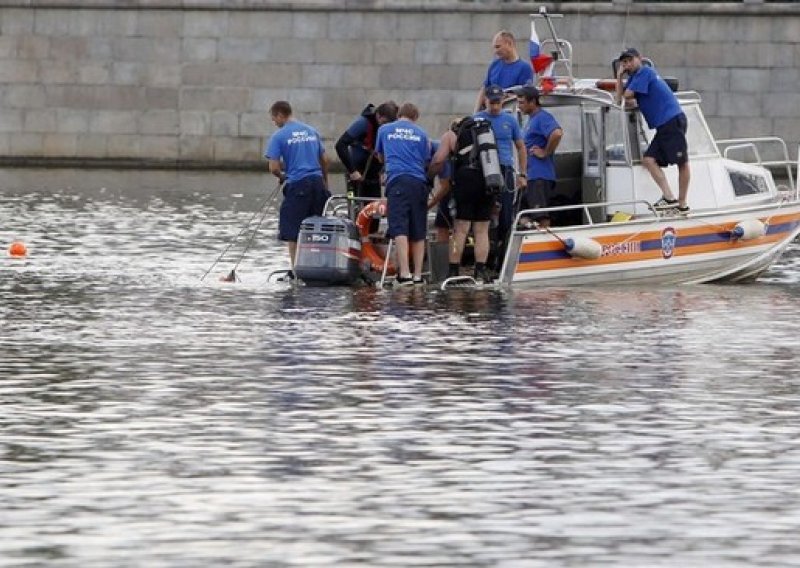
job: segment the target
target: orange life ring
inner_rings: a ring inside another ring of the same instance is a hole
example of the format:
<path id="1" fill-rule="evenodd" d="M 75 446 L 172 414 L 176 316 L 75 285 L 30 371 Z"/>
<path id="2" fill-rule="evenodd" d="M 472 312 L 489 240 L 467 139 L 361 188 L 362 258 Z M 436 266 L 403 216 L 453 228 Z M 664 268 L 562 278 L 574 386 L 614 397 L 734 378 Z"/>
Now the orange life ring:
<path id="1" fill-rule="evenodd" d="M 386 217 L 387 213 L 387 205 L 385 200 L 377 200 L 369 203 L 360 210 L 355 223 L 358 229 L 362 244 L 361 249 L 361 256 L 362 260 L 369 261 L 370 269 L 375 271 L 382 272 L 384 268 L 385 263 L 387 267 L 387 274 L 396 274 L 396 268 L 390 260 L 384 258 L 376 249 L 370 238 L 370 226 L 374 218 Z"/>
<path id="2" fill-rule="evenodd" d="M 617 86 L 617 79 L 600 79 L 596 81 L 596 87 L 601 90 L 608 91 L 615 91 Z"/>

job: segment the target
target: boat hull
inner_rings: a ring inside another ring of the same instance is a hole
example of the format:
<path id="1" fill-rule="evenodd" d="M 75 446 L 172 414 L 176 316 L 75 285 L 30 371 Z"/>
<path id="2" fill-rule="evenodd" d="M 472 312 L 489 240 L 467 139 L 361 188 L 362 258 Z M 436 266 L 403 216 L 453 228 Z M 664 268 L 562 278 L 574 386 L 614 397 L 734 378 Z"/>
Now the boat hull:
<path id="1" fill-rule="evenodd" d="M 607 223 L 513 233 L 500 276 L 500 283 L 514 287 L 563 286 L 609 284 L 648 284 L 671 285 L 722 281 L 743 282 L 755 279 L 775 261 L 800 231 L 800 201 L 710 213 L 699 213 L 688 216 L 652 217 L 620 223 Z M 591 239 L 603 247 L 599 258 L 571 257 L 565 245 L 568 239 L 581 240 Z M 764 235 L 736 238 L 734 230 L 737 225 L 750 219 L 759 219 L 765 226 Z"/>

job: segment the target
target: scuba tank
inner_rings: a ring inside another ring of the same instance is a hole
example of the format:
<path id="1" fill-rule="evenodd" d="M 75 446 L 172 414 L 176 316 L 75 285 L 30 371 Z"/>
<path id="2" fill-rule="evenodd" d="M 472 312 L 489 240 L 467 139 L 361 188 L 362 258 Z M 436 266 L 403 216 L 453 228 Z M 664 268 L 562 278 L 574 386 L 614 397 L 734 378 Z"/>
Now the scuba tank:
<path id="1" fill-rule="evenodd" d="M 480 164 L 486 184 L 488 194 L 498 194 L 505 188 L 505 182 L 501 170 L 495 137 L 488 120 L 476 120 L 473 129 L 473 134 L 475 142 L 474 146 L 477 150 Z"/>

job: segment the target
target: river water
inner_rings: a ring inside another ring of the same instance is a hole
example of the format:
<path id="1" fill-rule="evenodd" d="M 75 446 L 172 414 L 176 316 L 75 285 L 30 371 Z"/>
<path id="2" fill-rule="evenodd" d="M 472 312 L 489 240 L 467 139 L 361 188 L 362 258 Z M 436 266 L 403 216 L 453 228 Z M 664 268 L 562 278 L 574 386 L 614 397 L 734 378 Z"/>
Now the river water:
<path id="1" fill-rule="evenodd" d="M 545 289 L 536 291 L 452 291 L 292 288 L 266 282 L 267 272 L 285 266 L 285 251 L 275 240 L 275 218 L 271 214 L 238 269 L 241 283 L 219 283 L 233 263 L 223 261 L 203 283 L 200 277 L 257 210 L 275 184 L 265 174 L 6 170 L 0 174 L 0 233 L 3 248 L 18 238 L 30 247 L 27 259 L 0 259 L 0 566 L 140 566 L 500 566 L 800 566 L 800 379 L 798 372 L 800 249 L 797 245 L 756 285 L 666 288 Z"/>

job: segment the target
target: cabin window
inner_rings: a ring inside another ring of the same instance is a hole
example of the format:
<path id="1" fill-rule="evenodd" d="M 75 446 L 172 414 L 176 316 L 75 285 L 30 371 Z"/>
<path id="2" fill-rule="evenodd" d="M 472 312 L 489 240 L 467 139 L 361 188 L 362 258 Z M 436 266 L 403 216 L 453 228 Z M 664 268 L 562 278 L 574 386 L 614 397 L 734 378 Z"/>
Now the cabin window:
<path id="1" fill-rule="evenodd" d="M 627 120 L 627 116 L 623 116 L 620 110 L 614 109 L 610 109 L 606 116 L 605 133 L 605 141 L 607 160 L 610 163 L 626 163 L 626 158 L 623 131 L 623 120 Z"/>
<path id="2" fill-rule="evenodd" d="M 716 146 L 698 105 L 688 105 L 683 107 L 684 113 L 686 114 L 688 123 L 687 134 L 687 142 L 690 157 L 697 156 L 706 156 L 718 154 Z"/>
<path id="3" fill-rule="evenodd" d="M 740 197 L 764 193 L 768 193 L 768 186 L 765 179 L 762 175 L 746 172 L 728 170 L 735 196 Z"/>

